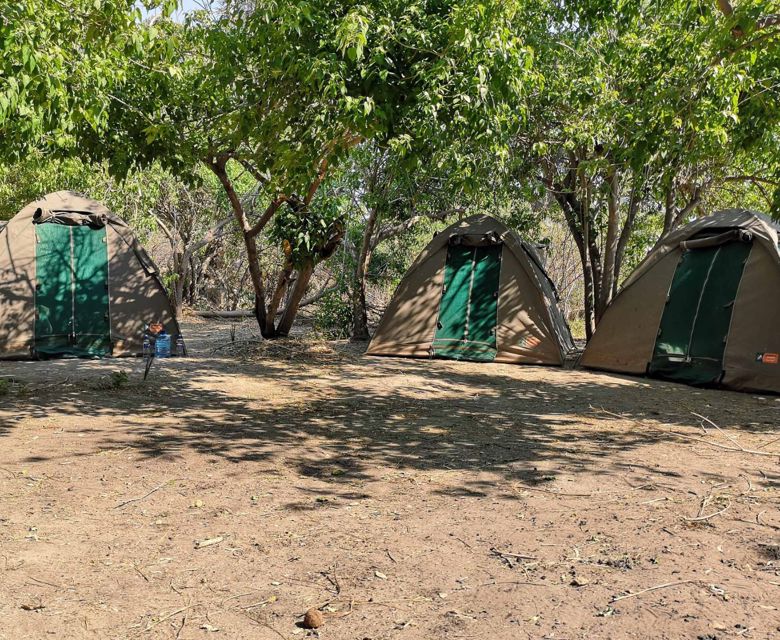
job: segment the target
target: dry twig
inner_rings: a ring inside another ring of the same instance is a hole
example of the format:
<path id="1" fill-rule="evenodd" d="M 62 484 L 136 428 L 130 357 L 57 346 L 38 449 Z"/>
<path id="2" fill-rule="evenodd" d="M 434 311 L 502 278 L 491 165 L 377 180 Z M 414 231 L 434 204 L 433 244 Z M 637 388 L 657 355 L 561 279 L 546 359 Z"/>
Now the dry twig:
<path id="1" fill-rule="evenodd" d="M 780 452 L 768 452 L 749 449 L 739 446 L 730 446 L 682 433 L 671 429 L 667 430 L 661 428 L 651 423 L 642 421 L 601 408 L 597 409 L 591 406 L 594 411 L 599 411 L 607 415 L 636 424 L 644 428 L 650 428 L 664 434 L 670 434 L 688 440 L 699 442 L 709 446 L 729 451 L 736 451 L 756 455 L 775 457 L 780 457 Z"/>
<path id="2" fill-rule="evenodd" d="M 536 556 L 525 555 L 502 551 L 495 548 L 491 548 L 490 551 L 495 555 L 499 556 L 503 558 L 509 558 L 525 560 L 539 560 Z"/>
<path id="3" fill-rule="evenodd" d="M 137 498 L 133 498 L 122 502 L 114 507 L 116 509 L 123 507 L 129 504 L 138 502 L 143 500 L 150 496 L 162 488 L 171 481 L 167 480 L 160 484 L 144 495 Z"/>
<path id="4" fill-rule="evenodd" d="M 689 522 L 694 522 L 705 521 L 710 519 L 725 512 L 731 505 L 730 501 L 724 508 L 718 511 L 711 514 L 705 515 L 700 515 L 696 517 L 692 518 L 684 517 L 683 519 Z"/>
<path id="5" fill-rule="evenodd" d="M 144 632 L 148 632 L 155 627 L 165 621 L 198 605 L 196 603 L 181 608 L 161 618 L 154 622 L 149 624 L 144 628 Z"/>
<path id="6" fill-rule="evenodd" d="M 635 597 L 650 592 L 676 586 L 685 584 L 698 583 L 700 582 L 697 580 L 685 580 L 682 581 L 666 583 L 647 588 L 636 592 L 630 593 L 620 596 L 613 596 L 610 602 L 613 603 L 622 600 Z"/>

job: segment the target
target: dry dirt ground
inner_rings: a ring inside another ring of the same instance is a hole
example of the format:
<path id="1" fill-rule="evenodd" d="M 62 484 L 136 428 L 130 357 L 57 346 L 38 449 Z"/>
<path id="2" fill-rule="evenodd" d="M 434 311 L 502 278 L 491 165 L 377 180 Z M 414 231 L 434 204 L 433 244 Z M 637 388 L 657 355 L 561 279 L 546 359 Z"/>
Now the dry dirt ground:
<path id="1" fill-rule="evenodd" d="M 551 368 L 369 358 L 347 344 L 293 340 L 266 346 L 230 341 L 229 325 L 201 322 L 187 324 L 192 357 L 156 364 L 147 383 L 141 383 L 139 361 L 62 361 L 47 363 L 0 363 L 0 374 L 15 380 L 0 401 L 0 638 L 274 639 L 359 639 L 673 638 L 780 638 L 780 454 L 780 404 L 776 397 L 694 389 L 668 383 Z M 299 627 L 302 614 L 314 606 L 324 611 L 325 625 L 315 631 Z M 130 375 L 126 383 L 109 375 L 120 368 Z"/>

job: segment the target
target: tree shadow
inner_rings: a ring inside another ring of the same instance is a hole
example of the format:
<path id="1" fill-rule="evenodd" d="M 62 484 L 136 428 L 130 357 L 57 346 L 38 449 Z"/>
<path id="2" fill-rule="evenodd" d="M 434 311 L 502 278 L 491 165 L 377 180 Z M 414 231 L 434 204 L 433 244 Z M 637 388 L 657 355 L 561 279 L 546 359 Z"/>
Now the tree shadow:
<path id="1" fill-rule="evenodd" d="M 176 460 L 193 451 L 212 460 L 237 463 L 235 474 L 271 472 L 281 465 L 300 477 L 319 481 L 323 492 L 348 500 L 366 498 L 369 484 L 406 471 L 463 471 L 471 474 L 459 487 L 435 490 L 459 497 L 495 495 L 496 477 L 533 487 L 548 485 L 561 475 L 576 476 L 584 472 L 598 476 L 643 472 L 658 476 L 680 474 L 633 459 L 629 465 L 619 459 L 620 454 L 676 438 L 645 426 L 647 420 L 674 427 L 698 424 L 691 411 L 717 416 L 719 425 L 758 433 L 777 426 L 767 406 L 749 395 L 713 390 L 697 390 L 671 383 L 557 369 L 488 364 L 478 366 L 453 362 L 363 357 L 339 345 L 327 352 L 308 350 L 288 360 L 237 358 L 200 351 L 190 358 L 159 362 L 146 383 L 139 383 L 142 361 L 61 361 L 46 363 L 14 363 L 14 376 L 33 378 L 27 397 L 5 397 L 0 437 L 24 420 L 86 415 L 106 422 L 104 427 L 77 428 L 96 433 L 98 449 L 130 448 L 146 459 Z M 117 389 L 97 389 L 99 378 L 118 368 L 131 368 L 131 385 Z M 38 462 L 47 459 L 36 453 L 24 462 Z M 328 508 L 328 502 L 316 503 L 313 508 Z"/>

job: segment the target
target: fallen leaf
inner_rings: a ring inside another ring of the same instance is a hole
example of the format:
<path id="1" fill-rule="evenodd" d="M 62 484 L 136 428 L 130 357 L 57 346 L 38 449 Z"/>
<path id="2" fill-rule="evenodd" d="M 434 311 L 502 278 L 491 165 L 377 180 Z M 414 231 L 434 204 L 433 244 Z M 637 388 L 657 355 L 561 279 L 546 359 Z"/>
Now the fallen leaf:
<path id="1" fill-rule="evenodd" d="M 374 573 L 376 577 L 382 579 L 382 580 L 386 580 L 387 578 L 387 576 L 383 573 L 377 570 Z"/>
<path id="2" fill-rule="evenodd" d="M 199 628 L 208 632 L 218 632 L 220 629 L 209 624 L 208 624 L 203 623 Z"/>

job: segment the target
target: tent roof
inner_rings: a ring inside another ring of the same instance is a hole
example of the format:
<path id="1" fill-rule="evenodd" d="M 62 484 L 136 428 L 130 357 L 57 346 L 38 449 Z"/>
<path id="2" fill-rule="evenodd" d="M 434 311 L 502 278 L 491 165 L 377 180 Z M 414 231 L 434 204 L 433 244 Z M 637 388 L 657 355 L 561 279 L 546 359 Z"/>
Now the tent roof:
<path id="1" fill-rule="evenodd" d="M 30 203 L 20 210 L 12 220 L 13 221 L 32 217 L 39 208 L 44 214 L 56 212 L 69 212 L 104 215 L 113 226 L 128 227 L 126 222 L 114 214 L 104 204 L 73 191 L 61 191 L 48 194 L 37 200 Z"/>
<path id="2" fill-rule="evenodd" d="M 776 259 L 780 266 L 780 224 L 763 214 L 745 209 L 729 209 L 716 212 L 708 216 L 696 219 L 668 235 L 659 242 L 625 282 L 622 288 L 626 289 L 640 278 L 670 252 L 678 248 L 681 243 L 702 232 L 724 229 L 743 229 L 752 233 L 755 240 L 764 245 Z"/>
<path id="3" fill-rule="evenodd" d="M 12 234 L 11 229 L 23 226 L 28 222 L 32 223 L 36 210 L 41 209 L 44 215 L 62 212 L 104 216 L 107 222 L 120 237 L 129 249 L 133 251 L 148 273 L 158 275 L 157 267 L 137 240 L 130 226 L 121 218 L 112 213 L 104 204 L 73 191 L 59 191 L 48 194 L 37 200 L 30 203 L 23 208 L 0 229 L 0 233 L 7 231 Z"/>

